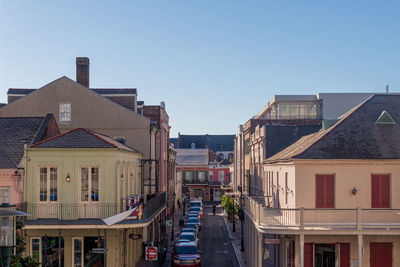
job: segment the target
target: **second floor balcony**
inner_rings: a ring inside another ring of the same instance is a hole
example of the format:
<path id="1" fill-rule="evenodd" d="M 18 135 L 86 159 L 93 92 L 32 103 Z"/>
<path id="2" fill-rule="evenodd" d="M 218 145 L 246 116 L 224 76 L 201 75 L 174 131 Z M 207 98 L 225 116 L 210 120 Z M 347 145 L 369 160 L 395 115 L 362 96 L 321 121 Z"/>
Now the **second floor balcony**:
<path id="1" fill-rule="evenodd" d="M 129 206 L 126 201 L 122 201 L 119 203 L 101 203 L 97 202 L 79 203 L 37 203 L 33 204 L 29 203 L 24 203 L 21 208 L 26 212 L 32 214 L 23 219 L 27 222 L 30 222 L 43 219 L 64 221 L 73 220 L 102 220 L 123 212 L 129 209 Z M 150 218 L 159 210 L 166 206 L 166 193 L 162 193 L 149 201 L 143 204 L 142 215 L 142 221 Z"/>
<path id="2" fill-rule="evenodd" d="M 269 208 L 262 205 L 262 201 L 257 199 L 248 197 L 244 200 L 245 210 L 259 226 L 259 227 L 278 230 L 332 230 L 391 230 L 400 228 L 400 209 L 364 209 L 360 208 L 350 209 L 317 209 L 301 208 L 285 209 Z"/>

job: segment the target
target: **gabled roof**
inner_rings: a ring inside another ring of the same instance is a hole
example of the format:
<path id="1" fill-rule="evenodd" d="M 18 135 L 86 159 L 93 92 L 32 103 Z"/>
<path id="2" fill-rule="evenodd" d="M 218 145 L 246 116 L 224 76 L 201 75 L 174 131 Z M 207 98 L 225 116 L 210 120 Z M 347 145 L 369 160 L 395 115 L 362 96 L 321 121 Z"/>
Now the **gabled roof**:
<path id="1" fill-rule="evenodd" d="M 209 164 L 209 159 L 208 157 L 209 149 L 175 149 L 176 151 L 176 164 L 180 166 L 204 166 Z"/>
<path id="2" fill-rule="evenodd" d="M 400 126 L 397 124 L 376 124 L 377 120 L 384 110 L 391 115 L 394 121 L 400 121 L 400 95 L 375 95 L 370 98 L 344 115 L 338 122 L 327 130 L 322 130 L 316 133 L 305 136 L 295 143 L 277 154 L 269 158 L 268 161 L 288 160 L 297 158 L 300 159 L 400 159 Z"/>
<path id="3" fill-rule="evenodd" d="M 93 91 L 94 91 L 99 94 L 103 95 L 112 94 L 137 94 L 137 89 L 135 88 L 88 88 Z M 38 89 L 13 88 L 9 88 L 7 94 L 13 94 L 20 95 L 25 94 L 23 95 L 29 94 L 33 92 Z"/>
<path id="4" fill-rule="evenodd" d="M 207 135 L 179 135 L 178 139 L 176 143 L 176 148 L 191 148 L 192 143 L 194 143 L 196 148 L 210 148 L 213 152 L 222 151 L 233 151 L 233 142 L 235 135 L 211 135 L 205 134 Z"/>
<path id="5" fill-rule="evenodd" d="M 105 135 L 97 133 L 87 129 L 83 128 L 78 128 L 65 133 L 64 133 L 42 141 L 31 145 L 31 147 L 36 148 L 116 148 L 129 151 L 141 153 L 131 148 L 122 144 L 115 140 Z"/>
<path id="6" fill-rule="evenodd" d="M 51 120 L 54 119 L 52 114 L 48 114 L 43 117 L 4 117 L 0 118 L 0 168 L 3 169 L 17 168 L 23 157 L 24 153 L 24 144 L 30 144 L 41 141 L 44 136 L 45 136 L 47 128 Z"/>

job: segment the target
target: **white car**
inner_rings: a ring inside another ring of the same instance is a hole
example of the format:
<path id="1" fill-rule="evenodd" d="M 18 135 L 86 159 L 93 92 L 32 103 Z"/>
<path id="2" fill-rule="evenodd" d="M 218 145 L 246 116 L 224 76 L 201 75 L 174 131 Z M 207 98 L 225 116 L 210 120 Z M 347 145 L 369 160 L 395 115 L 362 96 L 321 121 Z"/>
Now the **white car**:
<path id="1" fill-rule="evenodd" d="M 187 232 L 185 232 L 181 233 L 177 242 L 179 243 L 180 242 L 184 242 L 179 240 L 186 240 L 187 243 L 187 241 L 194 242 L 195 242 L 196 246 L 198 246 L 198 239 L 195 234 L 195 233 L 191 232 L 193 233 Z"/>

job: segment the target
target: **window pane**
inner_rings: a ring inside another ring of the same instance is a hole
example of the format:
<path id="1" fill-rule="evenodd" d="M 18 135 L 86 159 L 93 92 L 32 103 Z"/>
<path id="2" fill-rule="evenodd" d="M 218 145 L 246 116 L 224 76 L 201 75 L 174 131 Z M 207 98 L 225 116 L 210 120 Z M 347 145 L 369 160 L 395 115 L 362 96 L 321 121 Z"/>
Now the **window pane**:
<path id="1" fill-rule="evenodd" d="M 92 168 L 91 171 L 91 200 L 94 201 L 99 201 L 99 183 L 98 168 Z"/>
<path id="2" fill-rule="evenodd" d="M 10 203 L 9 198 L 9 188 L 0 188 L 0 203 Z"/>
<path id="3" fill-rule="evenodd" d="M 71 121 L 71 103 L 60 103 L 59 106 L 59 119 L 60 123 L 70 123 Z"/>
<path id="4" fill-rule="evenodd" d="M 224 182 L 224 171 L 218 171 L 218 179 L 220 182 Z"/>
<path id="5" fill-rule="evenodd" d="M 33 240 L 32 238 L 31 248 L 32 254 L 31 256 L 35 258 L 39 259 L 40 253 L 39 255 L 40 251 L 40 239 L 36 238 L 34 238 Z"/>
<path id="6" fill-rule="evenodd" d="M 56 201 L 58 200 L 57 193 L 57 168 L 50 168 L 50 201 Z"/>
<path id="7" fill-rule="evenodd" d="M 82 265 L 82 240 L 80 239 L 74 239 L 74 267 L 81 267 Z"/>
<path id="8" fill-rule="evenodd" d="M 81 201 L 88 201 L 88 190 L 89 186 L 88 181 L 88 168 L 82 168 L 81 171 Z"/>
<path id="9" fill-rule="evenodd" d="M 40 201 L 47 201 L 47 168 L 40 168 Z"/>

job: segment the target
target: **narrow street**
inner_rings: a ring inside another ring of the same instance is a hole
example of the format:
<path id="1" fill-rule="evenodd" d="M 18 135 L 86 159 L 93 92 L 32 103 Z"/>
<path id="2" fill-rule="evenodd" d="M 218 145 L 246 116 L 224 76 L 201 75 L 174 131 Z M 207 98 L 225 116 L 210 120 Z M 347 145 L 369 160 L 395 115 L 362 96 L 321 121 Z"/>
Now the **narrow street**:
<path id="1" fill-rule="evenodd" d="M 227 232 L 224 223 L 222 215 L 222 208 L 218 208 L 216 216 L 213 216 L 212 210 L 212 206 L 204 205 L 204 217 L 202 223 L 202 229 L 200 233 L 200 238 L 199 249 L 202 253 L 201 256 L 202 266 L 213 267 L 228 267 L 232 266 L 236 267 L 239 266 L 234 252 Z"/>

